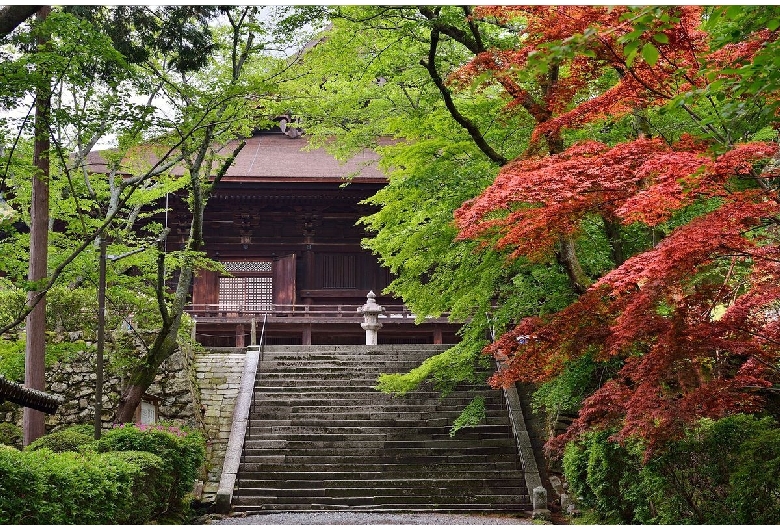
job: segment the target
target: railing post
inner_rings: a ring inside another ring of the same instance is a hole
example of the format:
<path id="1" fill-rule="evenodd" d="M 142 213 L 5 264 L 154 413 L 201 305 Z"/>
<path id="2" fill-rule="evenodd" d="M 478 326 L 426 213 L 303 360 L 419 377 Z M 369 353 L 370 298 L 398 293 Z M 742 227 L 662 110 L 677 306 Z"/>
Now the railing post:
<path id="1" fill-rule="evenodd" d="M 357 311 L 363 314 L 364 322 L 360 325 L 366 332 L 366 345 L 378 345 L 378 331 L 383 325 L 378 320 L 379 314 L 384 312 L 385 308 L 376 303 L 375 295 L 373 291 L 369 291 L 366 304 L 358 308 Z"/>

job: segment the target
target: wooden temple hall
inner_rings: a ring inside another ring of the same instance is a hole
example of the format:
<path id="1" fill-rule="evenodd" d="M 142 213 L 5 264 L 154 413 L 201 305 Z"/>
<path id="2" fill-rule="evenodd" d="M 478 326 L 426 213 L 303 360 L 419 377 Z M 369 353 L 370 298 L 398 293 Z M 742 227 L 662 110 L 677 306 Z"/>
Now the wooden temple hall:
<path id="1" fill-rule="evenodd" d="M 376 292 L 376 302 L 386 309 L 378 318 L 382 326 L 378 333 L 378 344 L 421 343 L 447 344 L 456 342 L 456 326 L 445 318 L 429 319 L 415 326 L 415 318 L 398 300 L 381 294 L 390 281 L 390 274 L 359 242 L 368 234 L 355 222 L 372 209 L 359 203 L 385 185 L 386 178 L 376 167 L 376 153 L 366 152 L 343 164 L 321 149 L 305 151 L 306 137 L 276 129 L 255 133 L 213 192 L 204 215 L 205 250 L 211 258 L 222 263 L 228 274 L 202 270 L 193 281 L 192 302 L 187 312 L 196 320 L 196 340 L 208 347 L 242 347 L 258 341 L 263 327 L 266 344 L 278 345 L 341 344 L 365 344 L 366 332 L 362 329 L 363 315 L 356 310 L 366 303 L 368 291 Z M 180 199 L 169 202 L 170 242 L 183 241 L 188 228 L 184 217 L 177 227 L 177 212 L 186 210 Z M 353 179 L 344 186 L 347 175 Z"/>

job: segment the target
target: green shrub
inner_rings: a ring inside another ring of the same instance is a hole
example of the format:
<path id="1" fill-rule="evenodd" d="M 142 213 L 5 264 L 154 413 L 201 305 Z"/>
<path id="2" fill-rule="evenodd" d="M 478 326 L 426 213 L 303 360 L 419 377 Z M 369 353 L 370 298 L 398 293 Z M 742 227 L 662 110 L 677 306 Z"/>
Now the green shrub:
<path id="1" fill-rule="evenodd" d="M 594 510 L 599 518 L 609 523 L 631 523 L 634 519 L 637 508 L 636 503 L 629 501 L 634 496 L 636 487 L 635 478 L 638 474 L 641 460 L 636 453 L 608 439 L 614 433 L 607 431 L 597 431 L 586 434 L 581 442 L 568 444 L 564 453 L 563 462 L 564 471 L 572 492 L 582 505 Z"/>
<path id="2" fill-rule="evenodd" d="M 39 490 L 39 483 L 42 479 L 41 474 L 36 466 L 25 463 L 23 454 L 17 449 L 5 446 L 0 446 L 0 524 L 34 524 L 40 520 L 35 512 L 44 507 L 38 503 L 41 497 Z"/>
<path id="3" fill-rule="evenodd" d="M 10 423 L 0 423 L 0 443 L 9 446 L 21 449 L 23 441 L 23 432 L 17 425 Z"/>
<path id="4" fill-rule="evenodd" d="M 759 418 L 740 414 L 714 421 L 704 420 L 683 439 L 670 444 L 643 464 L 643 451 L 639 445 L 620 446 L 610 441 L 608 432 L 593 432 L 566 447 L 563 460 L 564 470 L 572 491 L 582 507 L 591 510 L 604 522 L 652 524 L 777 524 L 780 520 L 780 430 L 770 418 Z"/>
<path id="5" fill-rule="evenodd" d="M 0 524 L 138 524 L 150 521 L 155 505 L 150 499 L 149 492 L 154 492 L 163 464 L 162 459 L 147 453 L 96 453 L 89 451 L 82 453 L 67 452 L 57 453 L 45 448 L 35 451 L 20 451 L 7 447 L 0 447 Z"/>
<path id="6" fill-rule="evenodd" d="M 181 513 L 184 498 L 190 493 L 199 469 L 205 457 L 205 448 L 202 436 L 170 426 L 127 426 L 107 431 L 98 443 L 92 443 L 89 426 L 81 425 L 59 431 L 41 438 L 23 451 L 0 445 L 0 524 L 144 524 L 159 518 Z"/>
<path id="7" fill-rule="evenodd" d="M 733 472 L 730 478 L 730 490 L 725 502 L 735 524 L 749 520 L 752 524 L 771 525 L 780 523 L 780 429 L 775 428 L 758 434 L 743 444 Z"/>
<path id="8" fill-rule="evenodd" d="M 25 352 L 25 341 L 10 341 L 0 339 L 0 375 L 5 376 L 7 380 L 19 382 L 24 380 Z"/>
<path id="9" fill-rule="evenodd" d="M 22 382 L 24 378 L 25 354 L 25 339 L 13 341 L 0 339 L 0 375 L 4 375 L 10 381 Z M 67 362 L 77 357 L 79 353 L 93 347 L 88 345 L 82 340 L 72 342 L 47 343 L 45 354 L 45 367 L 50 367 L 58 362 Z"/>
<path id="10" fill-rule="evenodd" d="M 145 451 L 159 456 L 164 461 L 164 483 L 169 484 L 169 493 L 164 497 L 167 501 L 167 509 L 162 511 L 173 515 L 180 512 L 184 509 L 183 499 L 191 492 L 201 466 L 205 459 L 205 446 L 203 438 L 199 433 L 186 431 L 172 425 L 126 425 L 111 430 L 105 433 L 98 442 L 97 447 L 99 451 Z"/>
<path id="11" fill-rule="evenodd" d="M 766 490 L 766 486 L 777 488 L 777 478 L 771 479 L 771 468 L 778 466 L 779 450 L 772 442 L 777 440 L 780 433 L 771 419 L 740 414 L 714 421 L 705 419 L 682 440 L 671 445 L 668 450 L 647 462 L 647 473 L 656 476 L 656 488 L 653 497 L 659 524 L 681 523 L 698 524 L 754 524 L 779 510 L 780 499 Z M 771 523 L 778 523 L 776 516 Z M 757 498 L 763 499 L 756 505 Z"/>
<path id="12" fill-rule="evenodd" d="M 25 449 L 27 451 L 33 451 L 44 448 L 49 449 L 57 453 L 69 451 L 80 452 L 95 445 L 94 434 L 94 428 L 90 428 L 91 433 L 85 432 L 85 428 L 90 426 L 77 425 L 48 434 L 37 439 L 28 445 Z"/>
<path id="13" fill-rule="evenodd" d="M 171 488 L 170 475 L 164 472 L 165 464 L 161 458 L 148 452 L 136 451 L 122 451 L 118 452 L 103 453 L 137 468 L 143 472 L 132 475 L 129 485 L 129 495 L 133 500 L 128 513 L 123 514 L 126 518 L 126 524 L 143 524 L 153 520 L 167 509 L 168 500 L 167 495 Z"/>

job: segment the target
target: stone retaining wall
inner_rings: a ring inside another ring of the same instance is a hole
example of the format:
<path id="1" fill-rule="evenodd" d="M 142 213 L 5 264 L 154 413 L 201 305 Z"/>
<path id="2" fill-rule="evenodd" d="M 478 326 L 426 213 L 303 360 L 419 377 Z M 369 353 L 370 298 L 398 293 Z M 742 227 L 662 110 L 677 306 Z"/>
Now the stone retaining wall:
<path id="1" fill-rule="evenodd" d="M 176 353 L 164 363 L 153 385 L 146 392 L 159 399 L 159 419 L 202 430 L 207 440 L 207 461 L 204 479 L 204 501 L 212 499 L 217 489 L 232 422 L 232 416 L 244 365 L 244 350 L 230 348 L 194 353 L 188 349 Z M 66 363 L 57 363 L 46 370 L 46 391 L 60 396 L 65 400 L 55 415 L 46 415 L 47 432 L 75 424 L 92 424 L 94 420 L 95 370 L 95 354 L 91 347 L 89 352 L 82 352 Z M 103 428 L 111 428 L 111 418 L 119 398 L 123 378 L 107 372 L 103 392 Z M 23 408 L 12 403 L 1 403 L 0 408 L 0 421 L 22 425 Z"/>
<path id="2" fill-rule="evenodd" d="M 232 424 L 233 411 L 239 391 L 242 373 L 244 368 L 245 354 L 242 349 L 228 349 L 222 350 L 214 349 L 210 352 L 197 355 L 195 360 L 197 384 L 200 394 L 201 411 L 203 412 L 203 429 L 207 438 L 207 475 L 204 486 L 203 501 L 212 501 L 217 491 Z"/>
<path id="3" fill-rule="evenodd" d="M 95 369 L 95 351 L 81 351 L 76 357 L 65 362 L 58 362 L 46 369 L 46 391 L 62 397 L 64 402 L 53 415 L 46 415 L 47 433 L 59 427 L 77 424 L 90 424 L 94 421 Z M 164 363 L 152 386 L 148 389 L 147 393 L 160 399 L 160 418 L 171 420 L 190 427 L 202 427 L 199 416 L 198 401 L 193 366 L 193 353 L 187 349 L 176 353 Z M 105 375 L 103 394 L 103 428 L 110 428 L 112 416 L 118 402 L 123 381 L 123 377 L 113 374 L 107 369 Z M 22 424 L 23 408 L 10 403 L 0 404 L 0 421 Z"/>

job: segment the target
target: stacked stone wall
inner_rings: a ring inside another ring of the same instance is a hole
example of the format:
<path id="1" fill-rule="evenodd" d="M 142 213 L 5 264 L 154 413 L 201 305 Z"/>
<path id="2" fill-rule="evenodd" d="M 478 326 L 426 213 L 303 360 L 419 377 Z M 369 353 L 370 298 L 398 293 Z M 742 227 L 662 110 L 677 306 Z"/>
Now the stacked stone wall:
<path id="1" fill-rule="evenodd" d="M 207 475 L 204 486 L 203 497 L 206 501 L 214 499 L 218 487 L 232 424 L 233 412 L 238 394 L 245 361 L 245 352 L 240 349 L 215 350 L 196 356 L 196 374 L 200 396 L 201 409 L 203 414 L 203 430 L 207 438 Z"/>
<path id="2" fill-rule="evenodd" d="M 231 427 L 233 410 L 238 393 L 245 357 L 241 349 L 227 349 L 193 353 L 190 349 L 183 349 L 167 359 L 147 393 L 159 399 L 159 419 L 199 429 L 204 433 L 207 443 L 207 461 L 204 479 L 204 499 L 207 500 L 216 493 Z M 92 424 L 94 420 L 95 370 L 95 348 L 89 348 L 67 362 L 57 363 L 46 370 L 46 391 L 65 399 L 55 414 L 45 416 L 47 432 L 78 424 Z M 106 371 L 103 393 L 103 428 L 112 428 L 111 419 L 118 402 L 124 378 Z M 23 408 L 12 403 L 1 403 L 0 408 L 0 422 L 7 422 L 22 426 Z"/>

